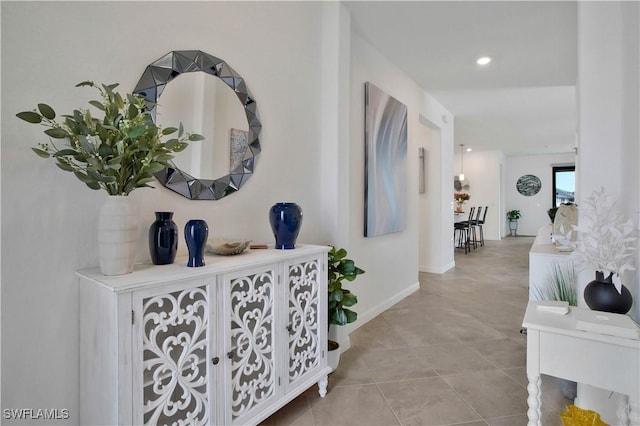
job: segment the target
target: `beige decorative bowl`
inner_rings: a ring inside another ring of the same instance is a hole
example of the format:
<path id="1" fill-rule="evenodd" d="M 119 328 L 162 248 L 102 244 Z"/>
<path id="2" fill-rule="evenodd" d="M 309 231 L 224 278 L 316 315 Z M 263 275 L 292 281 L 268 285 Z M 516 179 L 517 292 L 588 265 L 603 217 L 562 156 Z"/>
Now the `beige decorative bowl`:
<path id="1" fill-rule="evenodd" d="M 207 252 L 213 253 L 219 255 L 234 255 L 242 253 L 250 244 L 251 240 L 240 240 L 222 239 L 218 238 L 207 242 L 206 246 Z"/>

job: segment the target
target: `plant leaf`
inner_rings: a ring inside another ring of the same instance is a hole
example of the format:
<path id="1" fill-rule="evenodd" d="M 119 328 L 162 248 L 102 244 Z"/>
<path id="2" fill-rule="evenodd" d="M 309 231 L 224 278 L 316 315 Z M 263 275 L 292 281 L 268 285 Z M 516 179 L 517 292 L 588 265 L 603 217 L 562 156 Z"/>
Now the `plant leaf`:
<path id="1" fill-rule="evenodd" d="M 130 104 L 128 108 L 128 118 L 131 119 L 135 118 L 138 114 L 138 109 L 135 104 Z"/>
<path id="2" fill-rule="evenodd" d="M 87 183 L 92 182 L 92 178 L 91 180 L 87 175 L 79 171 L 74 171 L 74 175 L 80 180 L 84 183 Z"/>
<path id="3" fill-rule="evenodd" d="M 54 155 L 55 157 L 68 156 L 75 156 L 79 153 L 78 152 L 72 149 L 64 149 L 57 151 Z"/>
<path id="4" fill-rule="evenodd" d="M 41 114 L 46 118 L 50 120 L 53 120 L 56 116 L 56 114 L 54 110 L 49 105 L 42 103 L 38 103 L 38 108 Z"/>
<path id="5" fill-rule="evenodd" d="M 86 185 L 90 188 L 94 190 L 98 190 L 102 188 L 101 187 L 97 182 L 89 181 L 91 182 L 86 182 Z"/>
<path id="6" fill-rule="evenodd" d="M 148 172 L 152 173 L 156 173 L 165 169 L 165 165 L 164 165 L 161 163 L 151 163 L 148 168 Z"/>
<path id="7" fill-rule="evenodd" d="M 33 124 L 37 124 L 42 122 L 42 116 L 32 111 L 24 111 L 26 112 L 21 112 L 15 115 L 19 118 L 25 121 Z"/>
<path id="8" fill-rule="evenodd" d="M 89 101 L 89 104 L 93 105 L 93 106 L 102 111 L 106 110 L 105 109 L 104 105 L 98 101 L 94 100 L 90 100 L 92 101 Z"/>
<path id="9" fill-rule="evenodd" d="M 189 141 L 200 141 L 205 139 L 202 135 L 198 134 L 190 134 L 188 138 Z"/>
<path id="10" fill-rule="evenodd" d="M 69 137 L 69 135 L 65 130 L 58 128 L 51 128 L 46 130 L 45 129 L 44 133 L 53 138 L 58 139 L 64 139 L 68 137 Z"/>
<path id="11" fill-rule="evenodd" d="M 68 163 L 60 158 L 58 158 L 57 165 L 59 167 L 63 170 L 65 171 L 72 172 L 74 171 L 73 167 Z"/>
<path id="12" fill-rule="evenodd" d="M 50 156 L 51 155 L 47 152 L 41 149 L 37 148 L 32 148 L 35 154 L 43 158 L 49 158 Z"/>

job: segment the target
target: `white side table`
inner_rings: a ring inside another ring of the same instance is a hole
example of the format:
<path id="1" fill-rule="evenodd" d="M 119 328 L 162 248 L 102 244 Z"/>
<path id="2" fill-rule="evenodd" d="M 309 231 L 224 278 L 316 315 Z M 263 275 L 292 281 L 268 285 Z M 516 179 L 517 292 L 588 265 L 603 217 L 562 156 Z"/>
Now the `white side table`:
<path id="1" fill-rule="evenodd" d="M 620 393 L 629 396 L 629 408 L 623 407 L 618 411 L 619 424 L 636 426 L 640 424 L 640 340 L 636 337 L 622 337 L 594 331 L 583 331 L 584 325 L 592 329 L 598 329 L 598 324 L 627 323 L 629 328 L 620 330 L 623 335 L 633 334 L 637 325 L 629 317 L 572 307 L 570 313 L 564 315 L 540 311 L 537 305 L 544 302 L 529 302 L 522 325 L 527 329 L 527 341 L 528 413 L 528 426 L 541 426 L 541 374 L 546 374 Z M 606 332 L 616 333 L 610 330 Z"/>

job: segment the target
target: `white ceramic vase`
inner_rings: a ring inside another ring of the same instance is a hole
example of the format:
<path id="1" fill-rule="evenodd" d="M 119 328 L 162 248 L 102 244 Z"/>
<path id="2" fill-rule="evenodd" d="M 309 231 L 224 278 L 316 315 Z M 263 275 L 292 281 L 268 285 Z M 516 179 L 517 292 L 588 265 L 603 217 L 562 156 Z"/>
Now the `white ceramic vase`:
<path id="1" fill-rule="evenodd" d="M 98 223 L 98 236 L 100 263 L 101 272 L 105 275 L 120 275 L 132 273 L 135 261 L 138 223 L 138 215 L 133 200 L 127 196 L 109 196 L 100 211 Z"/>

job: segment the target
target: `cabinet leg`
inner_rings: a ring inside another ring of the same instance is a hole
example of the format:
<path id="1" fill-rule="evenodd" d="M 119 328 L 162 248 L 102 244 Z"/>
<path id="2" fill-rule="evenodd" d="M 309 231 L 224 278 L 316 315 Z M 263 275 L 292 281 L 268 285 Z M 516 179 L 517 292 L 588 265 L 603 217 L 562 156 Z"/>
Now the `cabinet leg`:
<path id="1" fill-rule="evenodd" d="M 318 385 L 318 389 L 320 397 L 324 398 L 326 396 L 327 390 L 328 380 L 328 376 L 326 375 L 319 380 Z"/>
<path id="2" fill-rule="evenodd" d="M 540 375 L 534 376 L 532 375 L 527 377 L 529 382 L 527 387 L 528 393 L 528 409 L 527 413 L 528 417 L 528 426 L 541 426 L 541 379 Z"/>

